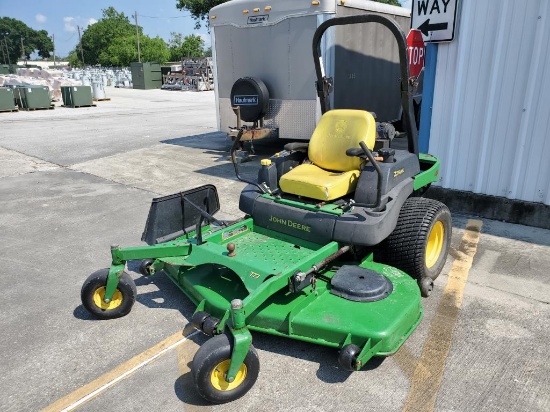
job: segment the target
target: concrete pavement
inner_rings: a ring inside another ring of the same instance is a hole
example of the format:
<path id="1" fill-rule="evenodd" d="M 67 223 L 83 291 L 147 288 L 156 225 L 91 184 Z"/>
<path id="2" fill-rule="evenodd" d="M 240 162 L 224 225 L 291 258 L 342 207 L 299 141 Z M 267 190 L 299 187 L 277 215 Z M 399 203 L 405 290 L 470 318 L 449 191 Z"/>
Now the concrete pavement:
<path id="1" fill-rule="evenodd" d="M 138 244 L 152 197 L 213 182 L 219 189 L 223 217 L 238 217 L 238 194 L 244 185 L 235 179 L 232 166 L 226 159 L 229 140 L 216 130 L 214 93 L 108 89 L 109 102 L 98 102 L 98 107 L 0 114 L 0 238 L 2 246 L 0 322 L 0 410 L 11 411 L 67 408 L 91 393 L 91 397 L 77 408 L 86 411 L 114 408 L 121 411 L 150 410 L 316 410 L 320 411 L 407 410 L 467 411 L 472 410 L 547 411 L 550 407 L 550 359 L 547 348 L 550 337 L 550 231 L 465 216 L 453 216 L 452 252 L 431 298 L 423 300 L 425 319 L 394 357 L 371 361 L 361 372 L 349 373 L 338 368 L 334 349 L 254 333 L 254 344 L 260 354 L 261 370 L 257 383 L 244 398 L 224 406 L 209 406 L 194 391 L 188 365 L 205 337 L 200 334 L 181 340 L 194 307 L 162 273 L 151 278 L 140 277 L 135 266 L 129 268 L 139 293 L 132 312 L 124 318 L 108 321 L 95 321 L 80 305 L 80 287 L 88 274 L 110 264 L 109 245 L 114 242 L 127 246 Z M 253 177 L 259 159 L 243 165 L 243 173 Z M 125 376 L 127 372 L 179 341 L 178 345 Z M 257 145 L 258 153 L 269 154 L 276 149 Z"/>

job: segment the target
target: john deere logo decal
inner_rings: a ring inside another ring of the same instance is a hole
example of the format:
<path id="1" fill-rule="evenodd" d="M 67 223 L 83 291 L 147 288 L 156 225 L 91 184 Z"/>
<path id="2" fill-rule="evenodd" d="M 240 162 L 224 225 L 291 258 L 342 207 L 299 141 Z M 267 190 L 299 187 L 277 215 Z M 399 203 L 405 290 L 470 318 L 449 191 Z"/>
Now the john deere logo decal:
<path id="1" fill-rule="evenodd" d="M 311 232 L 311 228 L 310 226 L 301 224 L 288 219 L 285 219 L 279 218 L 275 216 L 270 216 L 269 221 L 277 224 L 286 226 L 307 232 Z"/>
<path id="2" fill-rule="evenodd" d="M 259 101 L 258 95 L 235 95 L 233 104 L 236 105 L 243 106 L 250 105 L 258 105 L 258 99 Z"/>

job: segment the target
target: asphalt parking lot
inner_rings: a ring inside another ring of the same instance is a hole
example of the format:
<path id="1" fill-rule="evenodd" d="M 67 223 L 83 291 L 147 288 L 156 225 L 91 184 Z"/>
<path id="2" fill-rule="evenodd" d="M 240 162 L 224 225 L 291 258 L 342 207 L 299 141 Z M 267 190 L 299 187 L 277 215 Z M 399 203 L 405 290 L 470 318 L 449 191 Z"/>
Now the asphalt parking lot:
<path id="1" fill-rule="evenodd" d="M 94 320 L 80 305 L 80 288 L 87 275 L 110 264 L 109 244 L 139 245 L 151 198 L 208 183 L 218 186 L 223 218 L 238 217 L 238 194 L 244 185 L 235 179 L 231 163 L 227 159 L 230 140 L 217 130 L 213 92 L 180 92 L 107 89 L 111 101 L 98 102 L 96 107 L 74 109 L 58 107 L 54 110 L 0 114 L 0 239 L 1 243 L 0 312 L 0 411 L 62 410 L 173 411 L 219 410 L 242 411 L 343 411 L 419 411 L 550 411 L 550 273 L 550 231 L 454 214 L 451 254 L 430 298 L 424 300 L 425 317 L 418 328 L 394 356 L 370 361 L 361 371 L 352 373 L 339 370 L 334 349 L 253 333 L 261 364 L 259 380 L 246 396 L 230 404 L 215 407 L 202 401 L 193 386 L 189 365 L 197 349 L 207 338 L 186 326 L 195 308 L 163 274 L 144 279 L 131 264 L 128 271 L 137 283 L 138 298 L 130 315 L 111 321 Z M 244 174 L 254 175 L 262 155 L 276 150 L 259 143 L 255 160 L 243 165 Z"/>

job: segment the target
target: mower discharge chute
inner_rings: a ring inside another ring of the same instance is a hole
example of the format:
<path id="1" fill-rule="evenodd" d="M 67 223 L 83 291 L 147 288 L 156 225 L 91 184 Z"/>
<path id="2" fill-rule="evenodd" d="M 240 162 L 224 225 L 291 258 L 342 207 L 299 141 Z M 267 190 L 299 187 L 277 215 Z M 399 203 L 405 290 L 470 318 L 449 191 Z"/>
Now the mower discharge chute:
<path id="1" fill-rule="evenodd" d="M 250 181 L 241 194 L 239 206 L 246 216 L 234 222 L 219 221 L 214 216 L 220 207 L 215 186 L 209 185 L 153 200 L 142 239 L 150 246 L 128 248 L 112 247 L 112 266 L 91 275 L 82 287 L 82 303 L 92 313 L 102 319 L 124 316 L 130 311 L 136 295 L 135 284 L 124 268 L 128 261 L 141 260 L 140 272 L 146 276 L 162 271 L 198 306 L 191 320 L 194 327 L 212 337 L 197 352 L 193 360 L 192 371 L 198 392 L 207 400 L 217 403 L 232 401 L 245 394 L 258 378 L 259 362 L 250 331 L 257 331 L 332 347 L 339 351 L 338 362 L 345 370 L 360 370 L 372 356 L 386 356 L 395 353 L 422 320 L 421 295 L 428 295 L 446 260 L 451 234 L 451 217 L 447 207 L 436 201 L 418 197 L 438 177 L 439 163 L 434 156 L 418 154 L 417 134 L 409 86 L 405 36 L 393 21 L 376 14 L 331 19 L 319 26 L 314 36 L 313 48 L 323 115 L 309 143 L 288 144 L 283 151 L 262 162 L 257 181 Z M 330 81 L 322 72 L 319 46 L 323 33 L 331 26 L 368 22 L 382 23 L 393 33 L 399 46 L 404 124 L 408 138 L 408 150 L 396 150 L 376 139 L 377 124 L 372 114 L 362 110 L 330 110 Z M 239 147 L 242 130 L 234 141 L 232 153 Z M 238 163 L 234 161 L 237 177 L 242 180 L 238 172 Z"/>

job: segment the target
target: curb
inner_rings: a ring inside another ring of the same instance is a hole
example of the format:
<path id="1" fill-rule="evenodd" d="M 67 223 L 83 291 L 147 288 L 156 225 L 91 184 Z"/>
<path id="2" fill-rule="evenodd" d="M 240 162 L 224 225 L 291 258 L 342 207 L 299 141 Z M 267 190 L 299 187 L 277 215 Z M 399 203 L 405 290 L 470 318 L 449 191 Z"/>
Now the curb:
<path id="1" fill-rule="evenodd" d="M 423 196 L 440 201 L 446 204 L 452 212 L 469 215 L 516 224 L 531 226 L 547 229 L 550 229 L 550 206 L 542 203 L 530 202 L 468 192 L 441 188 L 432 186 Z"/>

